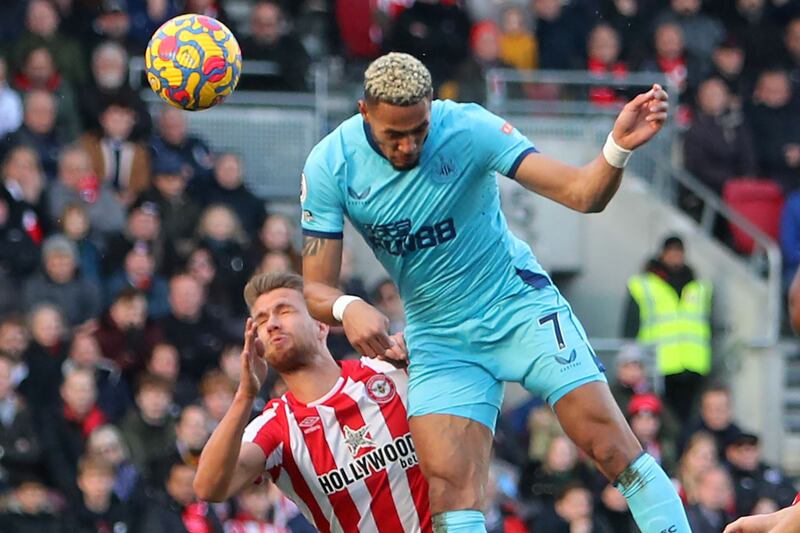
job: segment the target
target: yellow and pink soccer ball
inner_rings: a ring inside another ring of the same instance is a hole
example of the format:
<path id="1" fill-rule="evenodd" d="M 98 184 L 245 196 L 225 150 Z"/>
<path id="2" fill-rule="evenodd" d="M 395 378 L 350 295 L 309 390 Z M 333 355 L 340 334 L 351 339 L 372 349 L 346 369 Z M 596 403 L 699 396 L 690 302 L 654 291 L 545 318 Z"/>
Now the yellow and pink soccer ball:
<path id="1" fill-rule="evenodd" d="M 242 62 L 240 47 L 231 31 L 216 19 L 198 14 L 188 14 L 178 16 L 164 23 L 153 35 L 146 49 L 145 58 L 147 77 L 152 90 L 170 105 L 191 111 L 206 109 L 219 103 L 234 90 L 240 77 Z"/>

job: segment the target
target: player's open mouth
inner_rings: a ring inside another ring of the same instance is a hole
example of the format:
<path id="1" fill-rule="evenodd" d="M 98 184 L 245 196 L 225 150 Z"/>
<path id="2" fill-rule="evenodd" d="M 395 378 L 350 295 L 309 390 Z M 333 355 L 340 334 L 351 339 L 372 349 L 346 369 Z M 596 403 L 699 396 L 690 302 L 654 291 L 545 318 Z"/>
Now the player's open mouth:
<path id="1" fill-rule="evenodd" d="M 270 344 L 277 345 L 278 345 L 286 341 L 287 337 L 288 336 L 282 335 L 275 335 L 269 339 Z"/>

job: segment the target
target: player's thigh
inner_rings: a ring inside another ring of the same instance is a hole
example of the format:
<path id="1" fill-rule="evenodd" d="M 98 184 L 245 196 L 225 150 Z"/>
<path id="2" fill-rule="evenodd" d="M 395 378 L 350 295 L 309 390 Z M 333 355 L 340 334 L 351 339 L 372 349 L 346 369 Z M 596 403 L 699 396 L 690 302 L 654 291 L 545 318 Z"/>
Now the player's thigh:
<path id="1" fill-rule="evenodd" d="M 487 427 L 490 434 L 493 432 L 502 401 L 504 386 L 484 364 L 484 360 L 464 352 L 463 345 L 455 344 L 449 345 L 439 339 L 434 341 L 413 336 L 409 347 L 411 362 L 409 369 L 408 410 L 409 417 L 433 414 L 441 414 L 457 416 L 473 420 Z"/>
<path id="2" fill-rule="evenodd" d="M 409 424 L 422 471 L 431 486 L 433 499 L 432 504 L 442 505 L 441 500 L 458 499 L 457 493 L 467 493 L 467 499 L 475 501 L 467 502 L 467 507 L 483 500 L 488 474 L 492 443 L 492 433 L 486 425 L 470 418 L 445 414 L 428 414 L 409 418 Z"/>
<path id="3" fill-rule="evenodd" d="M 615 479 L 641 452 L 641 446 L 633 434 L 605 382 L 590 382 L 572 390 L 559 399 L 553 407 L 562 427 L 569 437 L 586 453 L 596 461 L 601 471 L 610 479 Z"/>
<path id="4" fill-rule="evenodd" d="M 502 380 L 520 382 L 526 389 L 543 398 L 551 405 L 572 390 L 592 381 L 605 381 L 604 368 L 591 347 L 584 330 L 568 304 L 555 287 L 549 286 L 505 300 L 498 312 L 499 319 L 508 332 L 502 341 L 480 348 L 495 351 L 495 376 Z"/>

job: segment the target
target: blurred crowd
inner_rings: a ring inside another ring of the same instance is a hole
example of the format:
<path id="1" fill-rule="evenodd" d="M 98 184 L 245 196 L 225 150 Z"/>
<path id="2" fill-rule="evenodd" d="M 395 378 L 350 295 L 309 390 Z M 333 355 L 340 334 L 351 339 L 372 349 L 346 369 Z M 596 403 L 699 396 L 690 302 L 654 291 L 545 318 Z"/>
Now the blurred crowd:
<path id="1" fill-rule="evenodd" d="M 687 168 L 720 194 L 729 177 L 756 176 L 773 181 L 788 198 L 784 209 L 787 261 L 800 262 L 800 196 L 791 193 L 800 183 L 800 134 L 797 110 L 800 78 L 800 3 L 794 1 L 606 0 L 466 0 L 332 0 L 229 2 L 206 0 L 0 0 L 0 446 L 0 532 L 165 531 L 309 531 L 298 510 L 269 484 L 254 486 L 227 503 L 210 505 L 197 501 L 190 484 L 200 450 L 232 400 L 237 385 L 245 308 L 241 289 L 254 272 L 300 270 L 296 224 L 249 190 L 241 154 L 211 152 L 208 140 L 189 133 L 184 112 L 167 106 L 152 112 L 129 81 L 129 59 L 141 55 L 152 32 L 166 19 L 183 12 L 207 13 L 229 25 L 239 37 L 245 60 L 271 61 L 270 75 L 244 76 L 239 90 L 306 91 L 311 64 L 325 59 L 344 74 L 359 73 L 367 61 L 386 50 L 409 51 L 428 63 L 440 97 L 483 102 L 487 97 L 484 76 L 489 68 L 575 69 L 616 76 L 639 70 L 663 71 L 679 89 Z M 758 436 L 741 431 L 732 419 L 729 391 L 711 385 L 687 414 L 656 394 L 640 348 L 632 344 L 619 354 L 611 385 L 640 442 L 675 479 L 699 533 L 718 531 L 729 518 L 786 504 L 794 493 L 781 471 L 762 463 Z M 533 399 L 504 413 L 499 423 L 487 514 L 492 532 L 635 531 L 620 494 L 596 473 L 562 434 L 548 407 Z M 372 301 L 390 318 L 392 333 L 404 327 L 403 305 L 390 279 L 365 287 L 346 248 L 340 277 L 343 290 Z M 597 106 L 619 106 L 629 96 L 625 91 L 597 86 L 587 96 Z M 337 359 L 355 356 L 342 330 L 333 328 L 329 344 Z M 265 388 L 254 414 L 284 387 L 273 379 Z M 559 95 L 523 85 L 517 97 L 545 98 Z"/>

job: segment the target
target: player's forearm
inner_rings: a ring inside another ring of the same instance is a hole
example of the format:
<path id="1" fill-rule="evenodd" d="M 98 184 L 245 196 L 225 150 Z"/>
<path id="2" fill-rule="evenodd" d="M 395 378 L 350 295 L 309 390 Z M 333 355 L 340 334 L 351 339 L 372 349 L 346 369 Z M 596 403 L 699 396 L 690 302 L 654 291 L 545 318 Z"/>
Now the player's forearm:
<path id="1" fill-rule="evenodd" d="M 306 281 L 304 284 L 304 295 L 310 314 L 317 320 L 332 325 L 338 325 L 341 323 L 334 318 L 332 311 L 334 304 L 339 297 L 343 295 L 342 291 L 336 288 L 321 282 L 316 282 Z"/>
<path id="2" fill-rule="evenodd" d="M 610 165 L 601 153 L 595 160 L 580 169 L 578 184 L 580 191 L 582 211 L 588 213 L 602 212 L 616 193 L 621 183 L 623 171 Z"/>
<path id="3" fill-rule="evenodd" d="M 231 484 L 238 462 L 244 430 L 249 420 L 253 399 L 243 394 L 237 393 L 231 406 L 207 442 L 201 454 L 194 482 L 194 489 L 200 499 L 208 501 L 222 501 L 228 498 Z"/>

